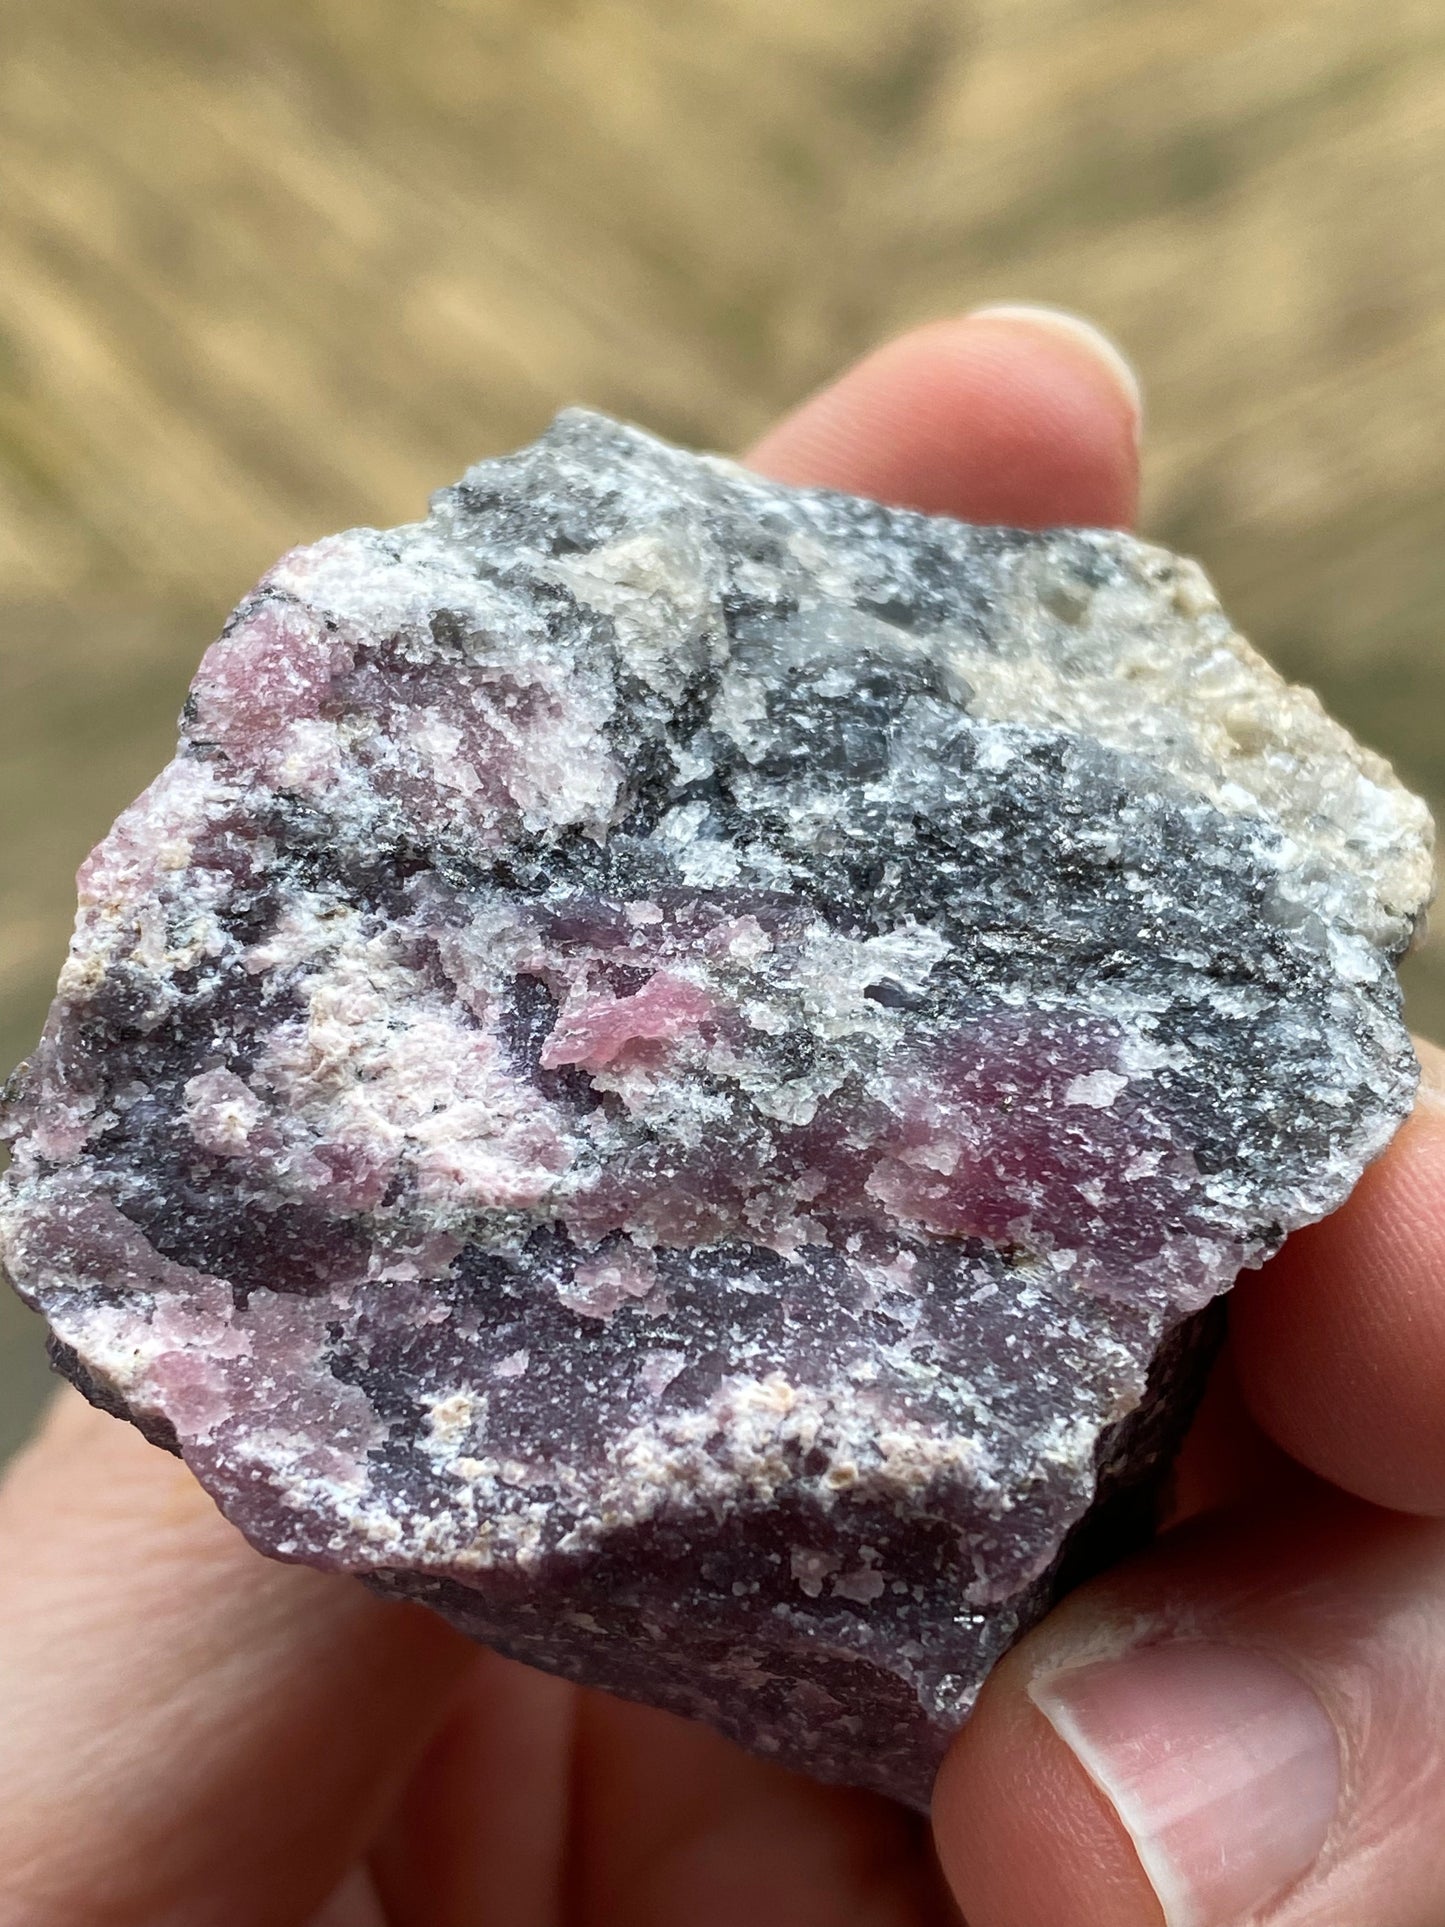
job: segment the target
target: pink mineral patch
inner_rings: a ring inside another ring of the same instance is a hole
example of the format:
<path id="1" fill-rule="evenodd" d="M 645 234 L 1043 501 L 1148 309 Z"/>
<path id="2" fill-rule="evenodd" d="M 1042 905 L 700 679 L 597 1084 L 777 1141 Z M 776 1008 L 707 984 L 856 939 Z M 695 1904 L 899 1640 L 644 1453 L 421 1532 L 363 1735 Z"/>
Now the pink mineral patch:
<path id="1" fill-rule="evenodd" d="M 195 734 L 215 741 L 240 764 L 259 765 L 280 745 L 291 725 L 317 713 L 332 683 L 350 667 L 355 657 L 355 643 L 315 613 L 295 605 L 264 599 L 254 604 L 246 615 L 207 652 L 194 681 Z"/>
<path id="2" fill-rule="evenodd" d="M 574 1065 L 587 1070 L 601 1069 L 615 1062 L 634 1043 L 646 1040 L 671 1042 L 698 1028 L 716 1011 L 712 997 L 695 985 L 666 971 L 658 971 L 637 992 L 620 998 L 604 992 L 569 1001 L 543 1046 L 539 1060 L 546 1070 Z"/>
<path id="3" fill-rule="evenodd" d="M 1166 1134 L 1158 1116 L 1130 1105 L 1131 1078 L 1115 1069 L 1122 1038 L 1099 1025 L 999 1019 L 958 1039 L 953 1049 L 932 1066 L 929 1083 L 911 1076 L 891 1093 L 895 1122 L 876 1141 L 877 1160 L 865 1179 L 865 1193 L 895 1219 L 946 1236 L 1078 1251 L 1077 1281 L 1115 1289 L 1156 1252 L 1182 1217 L 1176 1189 L 1196 1179 L 1189 1150 Z"/>

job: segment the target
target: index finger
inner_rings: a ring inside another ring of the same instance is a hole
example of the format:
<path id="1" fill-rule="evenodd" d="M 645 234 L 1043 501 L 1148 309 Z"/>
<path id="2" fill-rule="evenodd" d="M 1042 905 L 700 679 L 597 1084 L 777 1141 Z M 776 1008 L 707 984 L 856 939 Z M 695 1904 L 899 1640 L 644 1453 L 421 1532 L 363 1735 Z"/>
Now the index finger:
<path id="1" fill-rule="evenodd" d="M 1415 1110 L 1385 1154 L 1366 1173 L 1345 1205 L 1330 1218 L 1293 1235 L 1271 1265 L 1240 1280 L 1231 1303 L 1232 1353 L 1242 1389 L 1254 1416 L 1277 1443 L 1317 1474 L 1383 1507 L 1441 1517 L 1445 1509 L 1445 1290 L 1445 1052 L 1421 1041 L 1422 1083 Z"/>
<path id="2" fill-rule="evenodd" d="M 1052 308 L 1006 306 L 986 308 L 914 329 L 881 347 L 785 418 L 749 453 L 749 464 L 779 481 L 835 488 L 935 514 L 1020 527 L 1131 525 L 1137 505 L 1141 403 L 1138 382 L 1117 348 L 1091 324 Z"/>

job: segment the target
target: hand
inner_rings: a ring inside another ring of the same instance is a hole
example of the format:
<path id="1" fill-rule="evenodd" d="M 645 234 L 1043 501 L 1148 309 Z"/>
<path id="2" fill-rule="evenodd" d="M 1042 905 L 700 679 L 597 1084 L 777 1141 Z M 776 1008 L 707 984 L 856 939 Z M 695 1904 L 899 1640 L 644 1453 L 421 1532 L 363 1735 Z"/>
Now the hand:
<path id="1" fill-rule="evenodd" d="M 742 1754 L 705 1729 L 556 1682 L 477 1650 L 422 1610 L 383 1603 L 352 1582 L 263 1561 L 223 1522 L 183 1468 L 67 1393 L 0 1496 L 0 1927 L 912 1927 L 955 1918 L 921 1823 L 873 1797 L 820 1788 Z M 972 1927 L 1217 1927 L 1250 1919 L 1280 1891 L 1276 1927 L 1438 1927 L 1445 1918 L 1445 1524 L 1445 1234 L 1445 1100 L 1429 1085 L 1403 1133 L 1344 1210 L 1235 1293 L 1232 1350 L 1185 1458 L 1181 1523 L 1150 1552 L 1076 1594 L 997 1668 L 941 1775 L 935 1813 L 937 1853 Z M 1126 370 L 1078 325 L 1013 310 L 928 327 L 882 350 L 768 436 L 751 458 L 770 475 L 834 485 L 980 521 L 1126 523 L 1136 494 L 1138 404 Z M 1445 1092 L 1445 1059 L 1426 1051 L 1427 1074 Z"/>

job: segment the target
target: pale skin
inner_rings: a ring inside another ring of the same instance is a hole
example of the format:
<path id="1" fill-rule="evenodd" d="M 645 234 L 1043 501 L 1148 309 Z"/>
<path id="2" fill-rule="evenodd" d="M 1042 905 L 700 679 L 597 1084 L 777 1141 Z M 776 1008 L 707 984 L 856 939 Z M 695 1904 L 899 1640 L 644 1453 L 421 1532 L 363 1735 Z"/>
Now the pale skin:
<path id="1" fill-rule="evenodd" d="M 1160 1927 L 1163 1914 L 1128 1833 L 1026 1690 L 1034 1679 L 1141 1626 L 1174 1626 L 1280 1660 L 1314 1687 L 1337 1730 L 1343 1766 L 1337 1815 L 1314 1871 L 1263 1916 L 1278 1927 L 1441 1927 L 1445 1897 L 1445 1093 L 1445 1056 L 1422 1046 L 1428 1079 L 1414 1115 L 1345 1208 L 1236 1291 L 1229 1358 L 1189 1447 L 1180 1483 L 1179 1523 L 1147 1554 L 1075 1595 L 998 1668 L 943 1768 L 930 1826 L 874 1798 L 810 1785 L 691 1725 L 533 1674 L 472 1647 L 422 1610 L 382 1603 L 348 1580 L 265 1562 L 220 1517 L 185 1469 L 67 1392 L 0 1491 L 0 1927 L 932 1927 L 965 1912 L 972 1927 Z M 883 348 L 769 434 L 749 458 L 763 471 L 983 521 L 1128 525 L 1137 496 L 1138 405 L 1124 373 L 1082 335 L 1044 319 L 989 313 L 931 325 Z"/>

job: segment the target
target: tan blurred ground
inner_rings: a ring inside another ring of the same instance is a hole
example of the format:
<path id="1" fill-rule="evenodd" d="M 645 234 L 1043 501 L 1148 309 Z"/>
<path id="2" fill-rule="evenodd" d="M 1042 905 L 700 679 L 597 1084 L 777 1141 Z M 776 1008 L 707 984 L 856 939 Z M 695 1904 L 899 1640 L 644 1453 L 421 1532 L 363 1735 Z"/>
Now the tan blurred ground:
<path id="1" fill-rule="evenodd" d="M 0 1049 L 8 1064 L 31 1043 L 64 945 L 75 862 L 166 755 L 188 668 L 230 604 L 278 551 L 329 528 L 408 518 L 470 459 L 530 437 L 558 403 L 585 399 L 687 440 L 728 447 L 884 332 L 984 297 L 1034 297 L 1091 309 L 1129 346 L 1152 389 L 1150 531 L 1205 558 L 1242 627 L 1437 798 L 1445 796 L 1445 433 L 1445 10 L 1434 0 L 553 0 L 5 0 L 0 44 Z M 32 1334 L 8 1302 L 0 1312 L 0 1452 L 27 1422 L 42 1378 Z M 1445 1035 L 1445 957 L 1411 964 L 1416 1021 Z"/>

